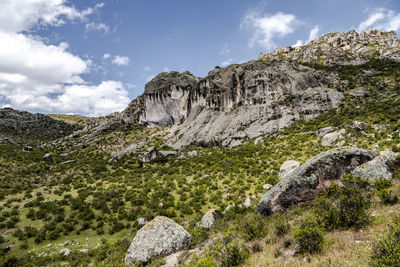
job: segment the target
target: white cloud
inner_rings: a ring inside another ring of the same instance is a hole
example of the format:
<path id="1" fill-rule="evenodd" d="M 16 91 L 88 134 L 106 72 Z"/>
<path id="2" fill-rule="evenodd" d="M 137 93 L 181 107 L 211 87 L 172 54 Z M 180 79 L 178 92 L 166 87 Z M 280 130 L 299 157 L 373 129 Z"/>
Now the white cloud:
<path id="1" fill-rule="evenodd" d="M 229 54 L 230 52 L 229 46 L 227 45 L 226 45 L 220 50 L 219 54 L 225 56 Z"/>
<path id="2" fill-rule="evenodd" d="M 221 63 L 221 66 L 224 67 L 225 67 L 231 64 L 233 60 L 233 59 L 230 58 L 226 60 Z"/>
<path id="3" fill-rule="evenodd" d="M 303 45 L 303 41 L 301 40 L 297 40 L 295 44 L 292 45 L 292 47 L 298 47 Z"/>
<path id="4" fill-rule="evenodd" d="M 364 30 L 368 28 L 372 28 L 380 30 L 391 30 L 398 31 L 400 28 L 400 12 L 396 13 L 395 11 L 384 8 L 377 8 L 370 12 L 367 19 L 360 23 L 357 29 L 358 32 L 362 32 Z"/>
<path id="5" fill-rule="evenodd" d="M 320 29 L 318 25 L 315 26 L 310 30 L 309 35 L 307 41 L 304 42 L 303 40 L 297 40 L 295 44 L 291 46 L 296 47 L 301 46 L 310 42 L 314 40 L 319 37 L 319 35 Z"/>
<path id="6" fill-rule="evenodd" d="M 288 14 L 280 12 L 273 14 L 267 14 L 261 15 L 258 11 L 254 10 L 249 10 L 245 15 L 240 26 L 242 29 L 246 29 L 250 31 L 252 35 L 249 42 L 250 48 L 257 44 L 267 49 L 270 49 L 275 47 L 274 39 L 278 37 L 282 37 L 294 32 L 294 28 L 298 22 L 294 14 Z"/>
<path id="7" fill-rule="evenodd" d="M 102 2 L 94 7 L 80 11 L 65 5 L 66 0 L 2 0 L 0 12 L 0 106 L 11 106 L 18 109 L 36 110 L 44 112 L 50 112 L 77 113 L 96 116 L 107 114 L 114 111 L 123 109 L 129 102 L 128 93 L 121 82 L 115 81 L 104 81 L 97 85 L 90 84 L 82 79 L 81 75 L 89 72 L 93 62 L 89 59 L 85 60 L 80 57 L 69 52 L 67 43 L 61 43 L 57 45 L 46 45 L 39 36 L 28 35 L 26 32 L 37 26 L 45 25 L 58 26 L 69 20 L 83 20 L 96 9 L 102 7 Z"/>
<path id="8" fill-rule="evenodd" d="M 117 57 L 116 55 L 112 61 L 113 64 L 120 66 L 125 66 L 129 65 L 130 60 L 129 58 L 125 56 L 121 56 L 117 55 Z"/>
<path id="9" fill-rule="evenodd" d="M 107 59 L 111 57 L 111 55 L 107 53 L 106 53 L 103 55 L 103 59 Z"/>
<path id="10" fill-rule="evenodd" d="M 34 26 L 47 25 L 58 26 L 66 23 L 66 20 L 85 20 L 87 16 L 93 13 L 97 9 L 103 7 L 102 3 L 98 4 L 93 8 L 90 7 L 84 10 L 80 11 L 71 6 L 67 6 L 65 0 L 1 0 L 0 17 L 0 29 L 9 32 L 20 32 L 26 30 L 28 30 Z"/>
<path id="11" fill-rule="evenodd" d="M 319 37 L 319 35 L 320 29 L 318 25 L 316 25 L 312 30 L 311 28 L 308 39 L 306 43 L 308 43 Z"/>
<path id="12" fill-rule="evenodd" d="M 166 67 L 163 68 L 164 72 L 170 72 L 170 68 Z"/>
<path id="13" fill-rule="evenodd" d="M 149 66 L 145 66 L 144 69 L 146 71 L 150 71 L 151 69 Z"/>
<path id="14" fill-rule="evenodd" d="M 106 24 L 102 23 L 94 23 L 92 22 L 87 24 L 86 23 L 85 28 L 86 32 L 91 31 L 104 31 L 102 32 L 107 33 L 109 32 L 109 28 Z"/>

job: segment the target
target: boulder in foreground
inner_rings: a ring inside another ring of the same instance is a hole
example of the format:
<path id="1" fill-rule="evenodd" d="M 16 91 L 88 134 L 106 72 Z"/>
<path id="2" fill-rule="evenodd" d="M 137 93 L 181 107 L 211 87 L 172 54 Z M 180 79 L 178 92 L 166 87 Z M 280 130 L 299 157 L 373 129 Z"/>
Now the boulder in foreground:
<path id="1" fill-rule="evenodd" d="M 265 216 L 278 212 L 282 212 L 293 205 L 302 202 L 306 202 L 315 199 L 318 194 L 324 192 L 329 185 L 334 182 L 339 182 L 343 176 L 362 164 L 375 158 L 378 154 L 372 151 L 356 148 L 338 148 L 320 154 L 312 158 L 289 174 L 286 178 L 277 184 L 262 197 L 256 209 L 257 212 Z"/>
<path id="2" fill-rule="evenodd" d="M 189 247 L 192 239 L 190 234 L 181 226 L 172 220 L 162 216 L 157 216 L 138 231 L 127 252 L 125 259 L 125 264 L 134 264 L 138 262 L 146 263 L 155 258 L 162 256 L 166 256 Z"/>

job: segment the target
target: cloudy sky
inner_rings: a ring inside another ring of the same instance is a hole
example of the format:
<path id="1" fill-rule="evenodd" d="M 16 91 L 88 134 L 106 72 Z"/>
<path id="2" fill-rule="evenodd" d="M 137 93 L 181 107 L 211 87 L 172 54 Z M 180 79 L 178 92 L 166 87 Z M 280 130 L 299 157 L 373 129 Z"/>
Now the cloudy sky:
<path id="1" fill-rule="evenodd" d="M 134 98 L 142 93 L 146 83 L 159 72 L 175 70 L 180 72 L 188 70 L 203 78 L 215 65 L 224 66 L 257 58 L 259 53 L 272 50 L 277 47 L 292 45 L 301 45 L 328 32 L 355 30 L 360 31 L 370 27 L 385 30 L 400 30 L 400 1 L 396 0 L 269 0 L 264 1 L 248 0 L 211 0 L 195 1 L 173 0 L 27 0 L 0 0 L 0 107 L 9 106 L 17 109 L 47 113 L 70 113 L 94 116 L 104 115 L 121 110 Z"/>

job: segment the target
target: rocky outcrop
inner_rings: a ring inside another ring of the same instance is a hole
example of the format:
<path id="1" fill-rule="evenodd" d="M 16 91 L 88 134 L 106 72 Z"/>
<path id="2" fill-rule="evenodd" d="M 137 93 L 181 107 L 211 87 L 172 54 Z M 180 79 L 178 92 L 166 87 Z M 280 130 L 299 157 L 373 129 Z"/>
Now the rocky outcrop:
<path id="1" fill-rule="evenodd" d="M 295 169 L 299 167 L 300 166 L 300 162 L 293 160 L 289 160 L 287 161 L 286 161 L 281 165 L 279 173 L 279 177 L 281 177 L 283 179 L 290 173 Z"/>
<path id="2" fill-rule="evenodd" d="M 260 54 L 259 59 L 269 61 L 273 59 L 286 60 L 291 60 L 310 63 L 323 64 L 354 65 L 360 65 L 372 59 L 388 59 L 400 62 L 400 42 L 396 36 L 396 32 L 392 31 L 381 31 L 368 29 L 360 34 L 353 30 L 342 33 L 343 32 L 328 33 L 304 46 L 294 47 L 285 47 L 276 49 L 270 53 Z"/>
<path id="3" fill-rule="evenodd" d="M 320 193 L 324 192 L 329 185 L 333 182 L 339 183 L 344 174 L 349 173 L 362 164 L 375 158 L 378 154 L 372 151 L 356 148 L 338 148 L 318 155 L 312 158 L 291 173 L 283 180 L 277 184 L 263 196 L 257 206 L 256 211 L 261 214 L 267 216 L 273 213 L 282 212 L 293 205 L 301 202 L 305 202 L 313 200 Z"/>
<path id="4" fill-rule="evenodd" d="M 204 214 L 199 225 L 205 228 L 210 228 L 215 225 L 216 221 L 224 217 L 224 215 L 219 211 L 215 209 L 211 209 L 206 213 Z"/>
<path id="5" fill-rule="evenodd" d="M 133 122 L 138 123 L 152 127 L 159 127 L 172 125 L 183 122 L 183 120 L 188 116 L 188 99 L 192 88 L 198 83 L 199 79 L 189 72 L 177 73 L 179 72 L 164 72 L 159 74 L 147 84 L 146 83 L 144 94 L 137 99 L 131 102 L 129 106 L 118 116 L 126 122 Z"/>
<path id="6" fill-rule="evenodd" d="M 377 157 L 372 160 L 365 163 L 353 170 L 352 173 L 354 176 L 358 176 L 362 178 L 367 179 L 373 182 L 375 182 L 380 179 L 391 180 L 393 176 L 393 173 L 395 170 L 400 168 L 400 161 L 399 157 L 397 153 L 392 153 L 388 155 L 381 155 Z"/>
<path id="7" fill-rule="evenodd" d="M 177 156 L 177 151 L 160 151 L 155 147 L 151 147 L 142 152 L 138 152 L 137 154 L 138 158 L 139 161 L 144 162 L 149 162 L 157 158 L 165 158 L 173 156 Z"/>
<path id="8" fill-rule="evenodd" d="M 125 263 L 131 265 L 137 262 L 147 263 L 152 259 L 163 256 L 167 256 L 178 251 L 188 248 L 191 243 L 191 236 L 184 228 L 168 218 L 162 216 L 158 216 L 148 223 L 138 231 L 127 252 L 125 259 Z"/>
<path id="9" fill-rule="evenodd" d="M 324 112 L 337 107 L 343 102 L 344 98 L 343 94 L 333 89 L 324 86 L 332 81 L 333 77 L 328 78 L 310 68 L 286 62 L 267 63 L 252 61 L 238 65 L 236 64 L 223 69 L 216 69 L 198 83 L 190 92 L 187 103 L 189 112 L 184 122 L 171 128 L 171 134 L 166 137 L 168 144 L 177 149 L 194 144 L 222 145 L 231 147 L 239 145 L 244 141 L 263 135 L 274 133 L 301 119 L 310 119 Z"/>

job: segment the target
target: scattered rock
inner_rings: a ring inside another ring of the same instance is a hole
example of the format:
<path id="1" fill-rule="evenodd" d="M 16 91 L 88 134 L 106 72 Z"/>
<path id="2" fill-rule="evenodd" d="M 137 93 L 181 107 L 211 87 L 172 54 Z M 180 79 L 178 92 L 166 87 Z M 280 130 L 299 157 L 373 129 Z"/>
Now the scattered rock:
<path id="1" fill-rule="evenodd" d="M 261 137 L 259 137 L 254 140 L 254 144 L 256 145 L 264 143 L 264 139 Z"/>
<path id="2" fill-rule="evenodd" d="M 159 203 L 158 208 L 163 208 L 164 206 L 164 204 L 163 203 Z"/>
<path id="3" fill-rule="evenodd" d="M 63 248 L 65 249 L 61 249 L 59 252 L 59 254 L 61 254 L 65 256 L 69 256 L 67 255 L 71 254 L 71 250 L 67 248 Z"/>
<path id="4" fill-rule="evenodd" d="M 244 202 L 243 205 L 244 207 L 249 208 L 253 206 L 253 204 L 250 197 L 247 197 Z"/>
<path id="5" fill-rule="evenodd" d="M 31 146 L 23 146 L 23 152 L 31 152 L 33 149 Z"/>
<path id="6" fill-rule="evenodd" d="M 201 226 L 205 228 L 210 228 L 215 225 L 216 221 L 219 219 L 223 218 L 224 216 L 221 212 L 215 209 L 211 209 L 206 213 L 205 213 L 201 220 L 200 225 Z"/>
<path id="7" fill-rule="evenodd" d="M 270 190 L 273 186 L 270 184 L 264 184 L 263 187 L 264 190 Z"/>
<path id="8" fill-rule="evenodd" d="M 324 147 L 330 147 L 340 138 L 340 134 L 337 132 L 334 132 L 324 135 L 321 141 L 321 145 Z"/>
<path id="9" fill-rule="evenodd" d="M 289 258 L 294 256 L 300 252 L 300 246 L 297 244 L 296 244 L 292 247 L 288 248 L 284 250 L 283 249 L 282 256 L 284 258 Z"/>
<path id="10" fill-rule="evenodd" d="M 188 155 L 191 157 L 197 156 L 198 154 L 199 153 L 195 150 L 188 152 Z"/>
<path id="11" fill-rule="evenodd" d="M 329 133 L 336 131 L 337 127 L 333 127 L 329 126 L 329 127 L 322 128 L 316 131 L 317 136 L 321 137 Z"/>
<path id="12" fill-rule="evenodd" d="M 181 155 L 177 158 L 181 160 L 185 160 L 188 158 L 184 155 Z"/>
<path id="13" fill-rule="evenodd" d="M 363 88 L 357 88 L 350 90 L 348 93 L 349 95 L 358 97 L 362 97 L 368 94 L 368 90 Z"/>
<path id="14" fill-rule="evenodd" d="M 72 164 L 76 162 L 76 160 L 67 160 L 69 161 L 65 161 L 59 164 L 63 165 Z"/>
<path id="15" fill-rule="evenodd" d="M 349 173 L 362 164 L 376 157 L 378 154 L 372 151 L 356 148 L 337 148 L 318 155 L 312 158 L 291 173 L 277 184 L 263 196 L 257 206 L 256 211 L 262 215 L 267 216 L 274 213 L 283 211 L 295 204 L 302 202 L 312 201 L 319 193 L 324 192 L 329 185 L 333 182 L 339 182 L 343 175 Z"/>
<path id="16" fill-rule="evenodd" d="M 79 252 L 83 253 L 87 253 L 90 251 L 87 249 L 80 249 Z"/>
<path id="17" fill-rule="evenodd" d="M 142 228 L 148 221 L 144 218 L 137 218 L 138 226 L 140 228 Z"/>
<path id="18" fill-rule="evenodd" d="M 63 243 L 57 245 L 63 247 L 64 247 L 68 245 L 69 243 L 70 242 L 66 241 Z"/>
<path id="19" fill-rule="evenodd" d="M 139 161 L 144 162 L 149 162 L 157 157 L 157 149 L 155 147 L 151 147 L 142 152 L 137 153 L 138 159 Z"/>
<path id="20" fill-rule="evenodd" d="M 49 162 L 53 162 L 53 159 L 51 154 L 50 153 L 46 153 L 42 158 L 43 160 Z"/>
<path id="21" fill-rule="evenodd" d="M 162 256 L 166 256 L 189 247 L 191 243 L 191 236 L 184 228 L 168 218 L 161 216 L 157 216 L 157 217 L 140 229 L 133 240 L 127 252 L 125 259 L 125 264 L 135 264 L 137 261 L 145 263 L 149 262 L 151 259 Z"/>
<path id="22" fill-rule="evenodd" d="M 290 173 L 294 170 L 300 166 L 300 162 L 293 160 L 290 160 L 286 161 L 281 165 L 279 173 L 279 177 L 281 177 L 283 179 Z"/>
<path id="23" fill-rule="evenodd" d="M 179 153 L 176 151 L 158 151 L 157 156 L 164 157 L 176 156 Z"/>
<path id="24" fill-rule="evenodd" d="M 364 131 L 369 129 L 369 125 L 367 123 L 358 121 L 354 121 L 353 123 L 349 125 L 350 128 L 361 131 Z"/>

